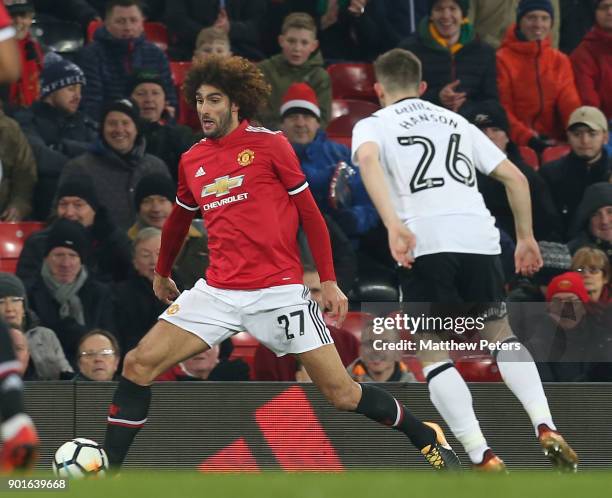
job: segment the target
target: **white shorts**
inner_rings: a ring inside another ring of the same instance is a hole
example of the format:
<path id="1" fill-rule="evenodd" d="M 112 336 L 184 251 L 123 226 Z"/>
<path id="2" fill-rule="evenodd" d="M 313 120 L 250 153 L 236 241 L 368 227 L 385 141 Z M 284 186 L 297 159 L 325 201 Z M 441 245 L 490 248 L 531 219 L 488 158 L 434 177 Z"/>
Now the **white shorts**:
<path id="1" fill-rule="evenodd" d="M 311 297 L 309 289 L 303 285 L 293 284 L 248 291 L 220 289 L 208 285 L 204 279 L 200 279 L 192 289 L 184 292 L 158 317 L 198 336 L 211 347 L 239 332 L 247 331 L 278 356 L 306 352 L 333 342 L 318 305 Z"/>

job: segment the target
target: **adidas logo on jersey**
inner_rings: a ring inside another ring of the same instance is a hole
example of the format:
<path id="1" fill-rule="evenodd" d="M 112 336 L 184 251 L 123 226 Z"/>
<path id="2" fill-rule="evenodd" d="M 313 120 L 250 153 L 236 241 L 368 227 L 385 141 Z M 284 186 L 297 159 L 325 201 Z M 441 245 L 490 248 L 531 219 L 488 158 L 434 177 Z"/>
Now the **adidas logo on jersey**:
<path id="1" fill-rule="evenodd" d="M 195 175 L 196 178 L 204 176 L 206 173 L 203 167 L 204 166 L 200 166 Z"/>

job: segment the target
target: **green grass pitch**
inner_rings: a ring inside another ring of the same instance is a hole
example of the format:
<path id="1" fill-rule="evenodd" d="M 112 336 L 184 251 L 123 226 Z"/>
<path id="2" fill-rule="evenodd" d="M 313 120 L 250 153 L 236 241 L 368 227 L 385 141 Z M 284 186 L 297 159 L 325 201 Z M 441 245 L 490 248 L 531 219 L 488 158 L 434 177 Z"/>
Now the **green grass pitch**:
<path id="1" fill-rule="evenodd" d="M 127 472 L 116 478 L 85 481 L 70 481 L 68 491 L 53 492 L 49 491 L 28 492 L 18 491 L 0 494 L 4 496 L 38 497 L 45 496 L 92 498 L 193 498 L 197 497 L 226 498 L 416 498 L 424 497 L 455 498 L 467 498 L 488 497 L 492 498 L 537 497 L 574 498 L 583 496 L 594 498 L 611 496 L 612 475 L 607 472 L 594 472 L 563 475 L 552 472 L 516 472 L 509 475 L 485 475 L 466 472 L 454 475 L 430 472 L 348 472 L 331 474 L 319 473 L 292 473 L 266 472 L 258 474 L 206 474 L 194 472 L 157 471 L 153 472 Z"/>

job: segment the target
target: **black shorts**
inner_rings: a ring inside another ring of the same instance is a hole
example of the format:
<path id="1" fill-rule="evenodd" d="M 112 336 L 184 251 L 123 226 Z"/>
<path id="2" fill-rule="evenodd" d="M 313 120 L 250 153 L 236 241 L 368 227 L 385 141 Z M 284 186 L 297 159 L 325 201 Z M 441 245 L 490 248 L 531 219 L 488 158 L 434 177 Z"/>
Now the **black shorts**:
<path id="1" fill-rule="evenodd" d="M 458 253 L 438 253 L 417 257 L 412 269 L 403 271 L 401 275 L 403 300 L 407 302 L 424 302 L 431 303 L 430 311 L 431 315 L 458 315 L 483 316 L 493 319 L 505 316 L 505 308 L 504 275 L 500 257 L 496 255 L 489 255 Z"/>

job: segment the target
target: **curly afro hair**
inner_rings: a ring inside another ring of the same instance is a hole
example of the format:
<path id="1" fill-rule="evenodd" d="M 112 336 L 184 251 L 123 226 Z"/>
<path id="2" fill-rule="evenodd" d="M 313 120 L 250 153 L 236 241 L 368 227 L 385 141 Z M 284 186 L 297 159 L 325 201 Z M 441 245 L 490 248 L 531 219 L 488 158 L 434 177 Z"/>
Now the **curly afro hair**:
<path id="1" fill-rule="evenodd" d="M 209 85 L 219 89 L 229 97 L 230 101 L 238 106 L 240 119 L 252 120 L 267 103 L 271 89 L 263 74 L 256 65 L 244 58 L 237 56 L 227 57 L 210 56 L 197 60 L 187 75 L 182 88 L 184 98 L 189 105 L 195 108 L 196 93 L 202 85 Z"/>

